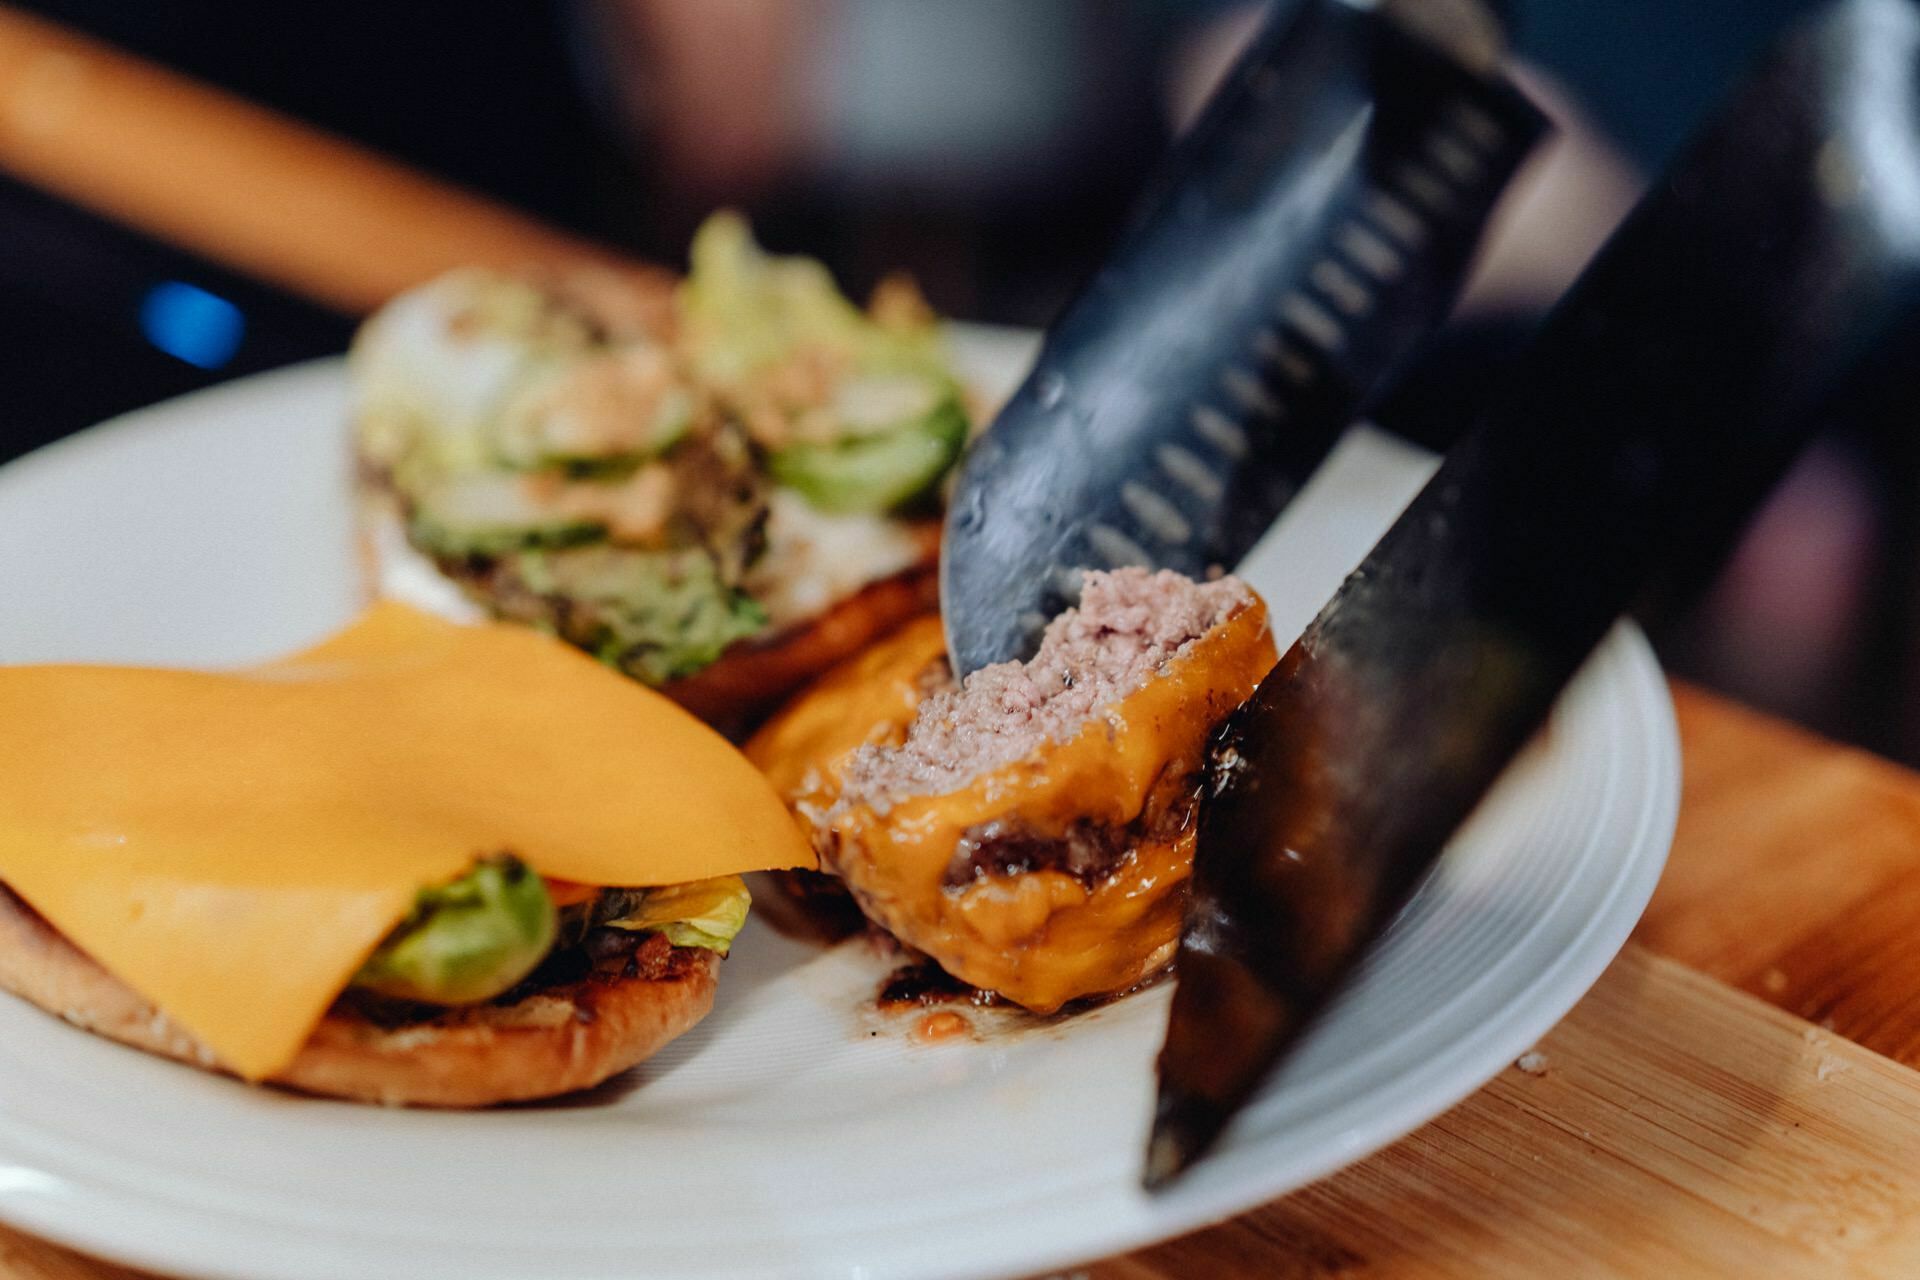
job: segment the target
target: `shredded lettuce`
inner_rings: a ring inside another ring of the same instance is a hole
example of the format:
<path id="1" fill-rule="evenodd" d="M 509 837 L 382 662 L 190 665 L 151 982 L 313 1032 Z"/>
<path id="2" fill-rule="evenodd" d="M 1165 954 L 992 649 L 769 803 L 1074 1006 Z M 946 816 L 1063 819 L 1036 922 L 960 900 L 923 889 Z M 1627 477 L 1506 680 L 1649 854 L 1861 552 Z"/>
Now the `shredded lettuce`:
<path id="1" fill-rule="evenodd" d="M 537 549 L 518 552 L 504 561 L 531 592 L 543 599 L 567 601 L 564 619 L 557 622 L 565 639 L 595 653 L 603 661 L 656 687 L 711 665 L 732 643 L 762 633 L 768 621 L 764 608 L 723 578 L 712 556 L 699 548 L 668 551 L 647 551 L 596 545 L 552 550 Z"/>
<path id="2" fill-rule="evenodd" d="M 604 927 L 661 933 L 675 946 L 708 948 L 724 956 L 747 919 L 751 898 L 743 880 L 735 874 L 685 884 L 647 889 L 625 897 L 617 917 L 600 921 Z"/>
<path id="3" fill-rule="evenodd" d="M 350 352 L 361 450 L 384 467 L 403 488 L 476 470 L 502 467 L 528 471 L 573 465 L 632 465 L 666 452 L 695 427 L 699 405 L 681 377 L 672 350 L 641 333 L 606 333 L 589 313 L 557 291 L 503 272 L 469 268 L 449 273 L 396 299 L 361 327 Z"/>
<path id="4" fill-rule="evenodd" d="M 754 240 L 745 218 L 725 210 L 710 217 L 697 231 L 690 252 L 690 271 L 680 296 L 687 343 L 700 374 L 720 384 L 738 383 L 762 368 L 788 356 L 796 344 L 808 342 L 851 353 L 867 340 L 869 323 L 863 313 L 842 295 L 822 263 L 802 257 L 778 257 L 765 253 Z"/>
<path id="5" fill-rule="evenodd" d="M 682 290 L 683 341 L 692 367 L 769 454 L 771 475 L 828 511 L 885 511 L 930 489 L 953 463 L 965 438 L 966 420 L 958 381 L 943 357 L 937 327 L 921 307 L 893 306 L 885 316 L 862 310 L 842 295 L 823 265 L 807 258 L 769 255 L 756 244 L 744 219 L 724 211 L 707 220 L 694 239 L 689 276 Z"/>

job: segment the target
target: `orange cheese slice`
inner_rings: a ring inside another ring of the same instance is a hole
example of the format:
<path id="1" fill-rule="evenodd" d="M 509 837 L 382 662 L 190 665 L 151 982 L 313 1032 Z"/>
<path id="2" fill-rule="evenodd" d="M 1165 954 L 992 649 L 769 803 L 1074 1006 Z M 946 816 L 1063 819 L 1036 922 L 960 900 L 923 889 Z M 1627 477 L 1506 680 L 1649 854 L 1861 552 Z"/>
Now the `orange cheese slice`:
<path id="1" fill-rule="evenodd" d="M 287 1064 L 362 961 L 409 909 L 419 888 L 460 876 L 478 856 L 511 851 L 550 879 L 638 888 L 815 862 L 777 795 L 733 746 L 671 702 L 556 641 L 521 627 L 452 625 L 398 604 L 380 604 L 331 640 L 281 661 L 229 673 L 55 665 L 0 669 L 0 878 L 78 946 L 205 1043 L 236 1074 L 260 1079 Z"/>

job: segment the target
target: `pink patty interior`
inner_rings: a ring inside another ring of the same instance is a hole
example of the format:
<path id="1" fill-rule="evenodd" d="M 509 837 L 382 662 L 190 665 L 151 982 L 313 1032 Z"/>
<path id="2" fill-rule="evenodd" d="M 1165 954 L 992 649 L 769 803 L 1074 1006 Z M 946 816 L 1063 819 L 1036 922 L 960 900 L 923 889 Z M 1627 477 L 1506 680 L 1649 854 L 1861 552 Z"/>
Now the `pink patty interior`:
<path id="1" fill-rule="evenodd" d="M 1200 584 L 1173 572 L 1129 568 L 1086 574 L 1080 604 L 1050 622 L 1032 660 L 998 664 L 978 670 L 959 688 L 936 692 L 921 704 L 905 742 L 897 747 L 862 747 L 849 761 L 843 776 L 845 803 L 868 803 L 881 810 L 901 798 L 953 791 L 979 775 L 1026 757 L 1049 741 L 1066 741 L 1100 710 L 1142 687 L 1163 665 L 1252 600 L 1250 589 L 1233 577 Z"/>

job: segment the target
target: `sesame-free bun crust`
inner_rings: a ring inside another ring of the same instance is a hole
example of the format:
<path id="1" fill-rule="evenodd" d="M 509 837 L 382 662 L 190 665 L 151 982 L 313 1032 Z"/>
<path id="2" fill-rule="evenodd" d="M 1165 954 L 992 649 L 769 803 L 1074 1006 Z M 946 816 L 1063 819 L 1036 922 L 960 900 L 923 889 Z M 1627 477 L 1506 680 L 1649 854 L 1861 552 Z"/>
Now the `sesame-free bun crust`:
<path id="1" fill-rule="evenodd" d="M 647 1058 L 703 1018 L 712 1005 L 720 960 L 712 951 L 676 947 L 664 973 L 649 977 L 595 977 L 542 989 L 513 1003 L 474 1006 L 390 1028 L 338 1009 L 328 1014 L 293 1061 L 269 1082 L 304 1092 L 384 1105 L 466 1108 L 549 1097 L 593 1086 Z M 11 894 L 0 886 L 0 986 L 83 1029 L 156 1054 L 220 1072 L 224 1068 L 206 1047 L 75 947 Z"/>

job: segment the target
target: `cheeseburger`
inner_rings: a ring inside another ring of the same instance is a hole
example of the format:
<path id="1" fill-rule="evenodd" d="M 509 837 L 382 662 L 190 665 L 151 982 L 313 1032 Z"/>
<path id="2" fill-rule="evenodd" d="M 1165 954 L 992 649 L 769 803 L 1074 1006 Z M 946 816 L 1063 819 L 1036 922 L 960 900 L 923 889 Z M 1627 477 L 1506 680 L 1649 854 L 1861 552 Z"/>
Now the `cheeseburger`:
<path id="1" fill-rule="evenodd" d="M 736 750 L 678 706 L 528 628 L 448 623 L 389 603 L 320 646 L 257 668 L 221 673 L 79 666 L 0 667 L 0 911 L 0 986 L 81 1028 L 203 1067 L 320 1094 L 391 1104 L 469 1106 L 542 1097 L 593 1085 L 649 1056 L 708 1012 L 720 967 L 750 905 L 740 872 L 813 864 L 777 797 Z"/>
<path id="2" fill-rule="evenodd" d="M 655 280 L 590 267 L 521 275 L 463 269 L 401 296 L 367 320 L 350 357 L 365 547 L 382 590 L 432 607 L 538 625 L 715 721 L 736 721 L 930 605 L 939 484 L 964 446 L 970 423 L 931 314 L 908 283 L 888 281 L 864 310 L 847 301 L 818 262 L 765 255 L 737 215 L 716 214 L 695 237 L 688 278 L 669 293 Z"/>

